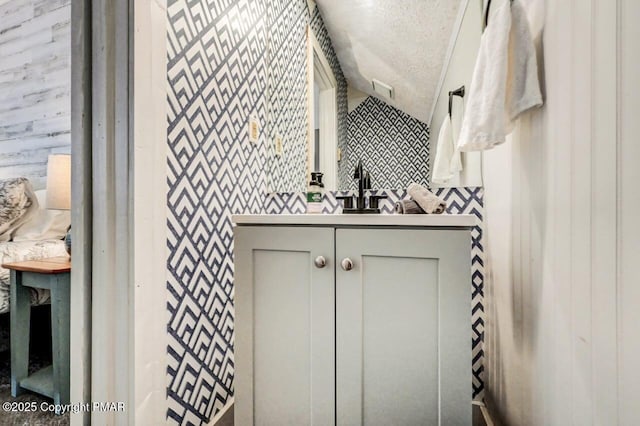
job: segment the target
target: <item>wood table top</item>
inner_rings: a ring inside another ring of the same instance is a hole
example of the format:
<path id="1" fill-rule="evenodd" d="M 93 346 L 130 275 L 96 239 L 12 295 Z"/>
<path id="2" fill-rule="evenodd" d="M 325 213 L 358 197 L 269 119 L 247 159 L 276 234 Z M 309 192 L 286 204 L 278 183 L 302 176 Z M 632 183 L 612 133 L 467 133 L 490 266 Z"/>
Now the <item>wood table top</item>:
<path id="1" fill-rule="evenodd" d="M 71 258 L 62 256 L 64 257 L 56 257 L 31 260 L 17 262 L 3 263 L 2 267 L 7 269 L 25 272 L 35 272 L 45 274 L 55 274 L 67 272 L 70 272 L 71 268 Z"/>

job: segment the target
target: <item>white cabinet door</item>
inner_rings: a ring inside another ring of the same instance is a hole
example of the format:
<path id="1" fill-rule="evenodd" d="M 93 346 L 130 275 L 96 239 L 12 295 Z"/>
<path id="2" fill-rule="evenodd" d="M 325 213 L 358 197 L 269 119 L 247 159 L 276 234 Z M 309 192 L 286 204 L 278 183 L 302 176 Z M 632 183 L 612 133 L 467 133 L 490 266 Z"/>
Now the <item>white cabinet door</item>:
<path id="1" fill-rule="evenodd" d="M 470 235 L 468 230 L 415 230 L 337 229 L 336 235 L 336 379 L 337 425 L 471 425 L 471 346 Z M 339 264 L 346 259 L 350 259 L 354 267 L 346 272 Z"/>
<path id="2" fill-rule="evenodd" d="M 235 368 L 235 422 L 236 426 L 257 425 L 330 425 L 335 423 L 335 295 L 334 228 L 246 227 L 235 228 Z M 313 263 L 321 255 L 327 264 L 320 268 Z"/>

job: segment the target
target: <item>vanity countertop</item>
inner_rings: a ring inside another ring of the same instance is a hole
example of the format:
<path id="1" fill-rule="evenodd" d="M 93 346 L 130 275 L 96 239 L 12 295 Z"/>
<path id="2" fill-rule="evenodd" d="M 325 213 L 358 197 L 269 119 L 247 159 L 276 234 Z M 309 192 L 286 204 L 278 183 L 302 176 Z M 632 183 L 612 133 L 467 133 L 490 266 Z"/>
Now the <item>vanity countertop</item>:
<path id="1" fill-rule="evenodd" d="M 334 226 L 385 226 L 420 227 L 467 228 L 472 227 L 478 224 L 476 216 L 467 214 L 415 215 L 387 214 L 298 214 L 294 215 L 278 214 L 257 214 L 253 215 L 232 215 L 232 222 L 237 225 L 299 225 Z"/>

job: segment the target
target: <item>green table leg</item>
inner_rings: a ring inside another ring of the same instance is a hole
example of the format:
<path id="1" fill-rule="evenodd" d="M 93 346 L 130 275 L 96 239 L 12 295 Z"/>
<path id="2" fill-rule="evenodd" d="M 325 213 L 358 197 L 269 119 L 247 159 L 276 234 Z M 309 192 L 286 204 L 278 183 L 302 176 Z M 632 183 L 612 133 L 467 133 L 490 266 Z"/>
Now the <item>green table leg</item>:
<path id="1" fill-rule="evenodd" d="M 28 374 L 29 352 L 30 319 L 31 307 L 29 290 L 22 285 L 22 272 L 10 270 L 10 333 L 11 355 L 11 393 L 14 398 L 25 391 L 18 385 L 22 379 L 26 378 Z"/>
<path id="2" fill-rule="evenodd" d="M 64 273 L 51 276 L 52 283 L 51 288 L 51 312 L 52 334 L 52 350 L 54 401 L 55 404 L 68 404 L 70 397 L 70 354 L 70 290 L 69 286 L 70 278 L 70 273 Z"/>

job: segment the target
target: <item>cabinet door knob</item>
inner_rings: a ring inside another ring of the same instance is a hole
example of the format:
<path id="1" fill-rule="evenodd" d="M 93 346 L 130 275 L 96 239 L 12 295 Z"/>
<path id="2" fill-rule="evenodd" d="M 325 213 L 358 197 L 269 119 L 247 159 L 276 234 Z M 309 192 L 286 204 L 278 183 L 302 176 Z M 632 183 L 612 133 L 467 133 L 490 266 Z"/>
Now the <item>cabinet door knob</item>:
<path id="1" fill-rule="evenodd" d="M 326 259 L 323 257 L 325 256 L 319 256 L 315 258 L 314 263 L 317 268 L 324 268 L 326 265 Z"/>
<path id="2" fill-rule="evenodd" d="M 354 266 L 354 264 L 352 260 L 348 258 L 346 258 L 341 261 L 341 266 L 343 270 L 348 271 L 352 270 Z"/>

